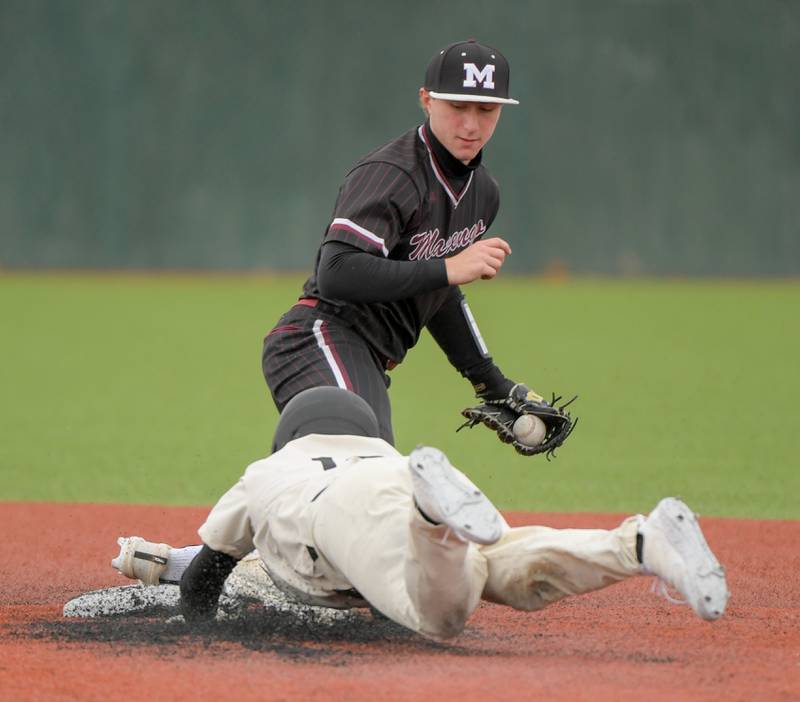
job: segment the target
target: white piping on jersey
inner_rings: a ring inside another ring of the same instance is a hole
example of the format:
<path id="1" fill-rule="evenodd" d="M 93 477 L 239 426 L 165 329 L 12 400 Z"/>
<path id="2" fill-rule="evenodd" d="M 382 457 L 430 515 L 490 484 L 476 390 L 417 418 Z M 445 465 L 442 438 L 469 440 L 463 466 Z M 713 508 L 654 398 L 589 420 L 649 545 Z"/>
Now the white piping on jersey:
<path id="1" fill-rule="evenodd" d="M 343 389 L 350 389 L 347 384 L 343 375 L 330 348 L 326 342 L 322 330 L 323 320 L 317 319 L 314 324 L 313 331 L 319 347 L 322 351 L 331 369 L 339 387 Z"/>
<path id="2" fill-rule="evenodd" d="M 456 208 L 468 190 L 471 184 L 473 177 L 475 171 L 471 172 L 466 184 L 460 194 L 456 195 L 438 166 L 427 138 L 424 132 L 423 124 L 418 129 L 418 133 L 428 152 L 429 157 L 432 169 L 437 179 L 445 190 L 455 208 Z"/>
<path id="3" fill-rule="evenodd" d="M 374 243 L 379 245 L 384 256 L 387 257 L 389 252 L 385 244 L 385 240 L 375 234 L 346 218 L 334 218 L 329 228 L 343 228 L 363 237 Z"/>
<path id="4" fill-rule="evenodd" d="M 470 309 L 466 301 L 467 300 L 461 300 L 461 306 L 475 341 L 484 357 L 488 356 L 488 349 L 484 341 Z"/>

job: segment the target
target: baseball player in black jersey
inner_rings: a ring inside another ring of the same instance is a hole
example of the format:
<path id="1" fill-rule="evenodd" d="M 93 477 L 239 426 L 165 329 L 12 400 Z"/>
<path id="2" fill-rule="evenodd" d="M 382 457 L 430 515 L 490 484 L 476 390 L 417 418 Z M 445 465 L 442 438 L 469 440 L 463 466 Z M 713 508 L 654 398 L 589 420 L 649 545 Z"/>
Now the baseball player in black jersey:
<path id="1" fill-rule="evenodd" d="M 393 444 L 387 372 L 403 360 L 408 350 L 416 344 L 423 328 L 427 328 L 457 370 L 472 383 L 480 400 L 505 398 L 515 384 L 504 376 L 492 359 L 459 287 L 479 279 L 494 278 L 512 248 L 500 237 L 485 237 L 499 209 L 499 188 L 483 164 L 483 149 L 495 130 L 503 105 L 519 103 L 508 96 L 509 64 L 499 51 L 471 40 L 448 45 L 430 61 L 419 96 L 427 121 L 366 155 L 349 171 L 340 189 L 331 219 L 326 228 L 313 271 L 297 304 L 282 317 L 265 339 L 262 370 L 279 411 L 298 393 L 308 388 L 329 385 L 349 389 L 366 399 L 378 417 L 382 438 Z"/>

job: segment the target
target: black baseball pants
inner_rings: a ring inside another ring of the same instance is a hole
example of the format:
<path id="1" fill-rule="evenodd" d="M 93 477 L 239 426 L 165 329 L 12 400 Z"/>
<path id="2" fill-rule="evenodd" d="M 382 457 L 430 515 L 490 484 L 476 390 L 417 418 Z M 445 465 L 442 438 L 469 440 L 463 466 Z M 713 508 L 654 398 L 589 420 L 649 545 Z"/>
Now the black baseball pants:
<path id="1" fill-rule="evenodd" d="M 262 369 L 274 402 L 279 411 L 298 393 L 309 388 L 324 386 L 336 386 L 353 391 L 367 401 L 377 416 L 382 438 L 393 445 L 394 441 L 388 392 L 389 379 L 377 355 L 357 332 L 334 315 L 323 312 L 314 307 L 298 304 L 291 308 L 278 322 L 265 338 L 262 359 Z"/>

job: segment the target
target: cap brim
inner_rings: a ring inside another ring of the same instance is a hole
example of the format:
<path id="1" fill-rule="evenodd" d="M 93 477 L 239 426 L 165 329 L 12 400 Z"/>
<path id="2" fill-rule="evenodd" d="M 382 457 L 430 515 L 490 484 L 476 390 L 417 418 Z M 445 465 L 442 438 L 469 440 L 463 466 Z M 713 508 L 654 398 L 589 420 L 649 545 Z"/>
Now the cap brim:
<path id="1" fill-rule="evenodd" d="M 462 94 L 442 93 L 431 91 L 427 92 L 432 98 L 452 101 L 465 102 L 493 103 L 518 105 L 519 101 L 509 98 L 502 98 L 491 96 L 484 96 L 469 94 Z"/>

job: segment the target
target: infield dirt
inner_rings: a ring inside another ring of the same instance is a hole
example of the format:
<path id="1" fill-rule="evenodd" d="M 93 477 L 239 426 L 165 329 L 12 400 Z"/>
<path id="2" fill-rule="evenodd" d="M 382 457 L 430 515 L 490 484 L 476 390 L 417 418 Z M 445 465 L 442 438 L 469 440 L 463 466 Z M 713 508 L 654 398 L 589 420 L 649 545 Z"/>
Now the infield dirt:
<path id="1" fill-rule="evenodd" d="M 670 604 L 650 593 L 651 579 L 639 578 L 560 603 L 538 613 L 524 613 L 483 603 L 462 636 L 447 645 L 427 641 L 388 622 L 365 615 L 362 621 L 318 631 L 256 609 L 245 621 L 217 623 L 197 632 L 155 616 L 80 620 L 62 618 L 63 602 L 86 590 L 128 583 L 109 567 L 118 535 L 137 534 L 179 545 L 196 542 L 195 531 L 208 510 L 201 508 L 166 508 L 149 506 L 29 503 L 0 503 L 5 535 L 0 544 L 2 582 L 0 598 L 0 698 L 11 700 L 204 699 L 271 700 L 532 700 L 800 700 L 800 522 L 700 519 L 710 544 L 727 568 L 732 596 L 725 618 L 712 624 L 698 620 L 688 608 Z M 614 527 L 621 515 L 568 515 L 507 513 L 512 524 L 534 523 L 557 527 Z"/>

